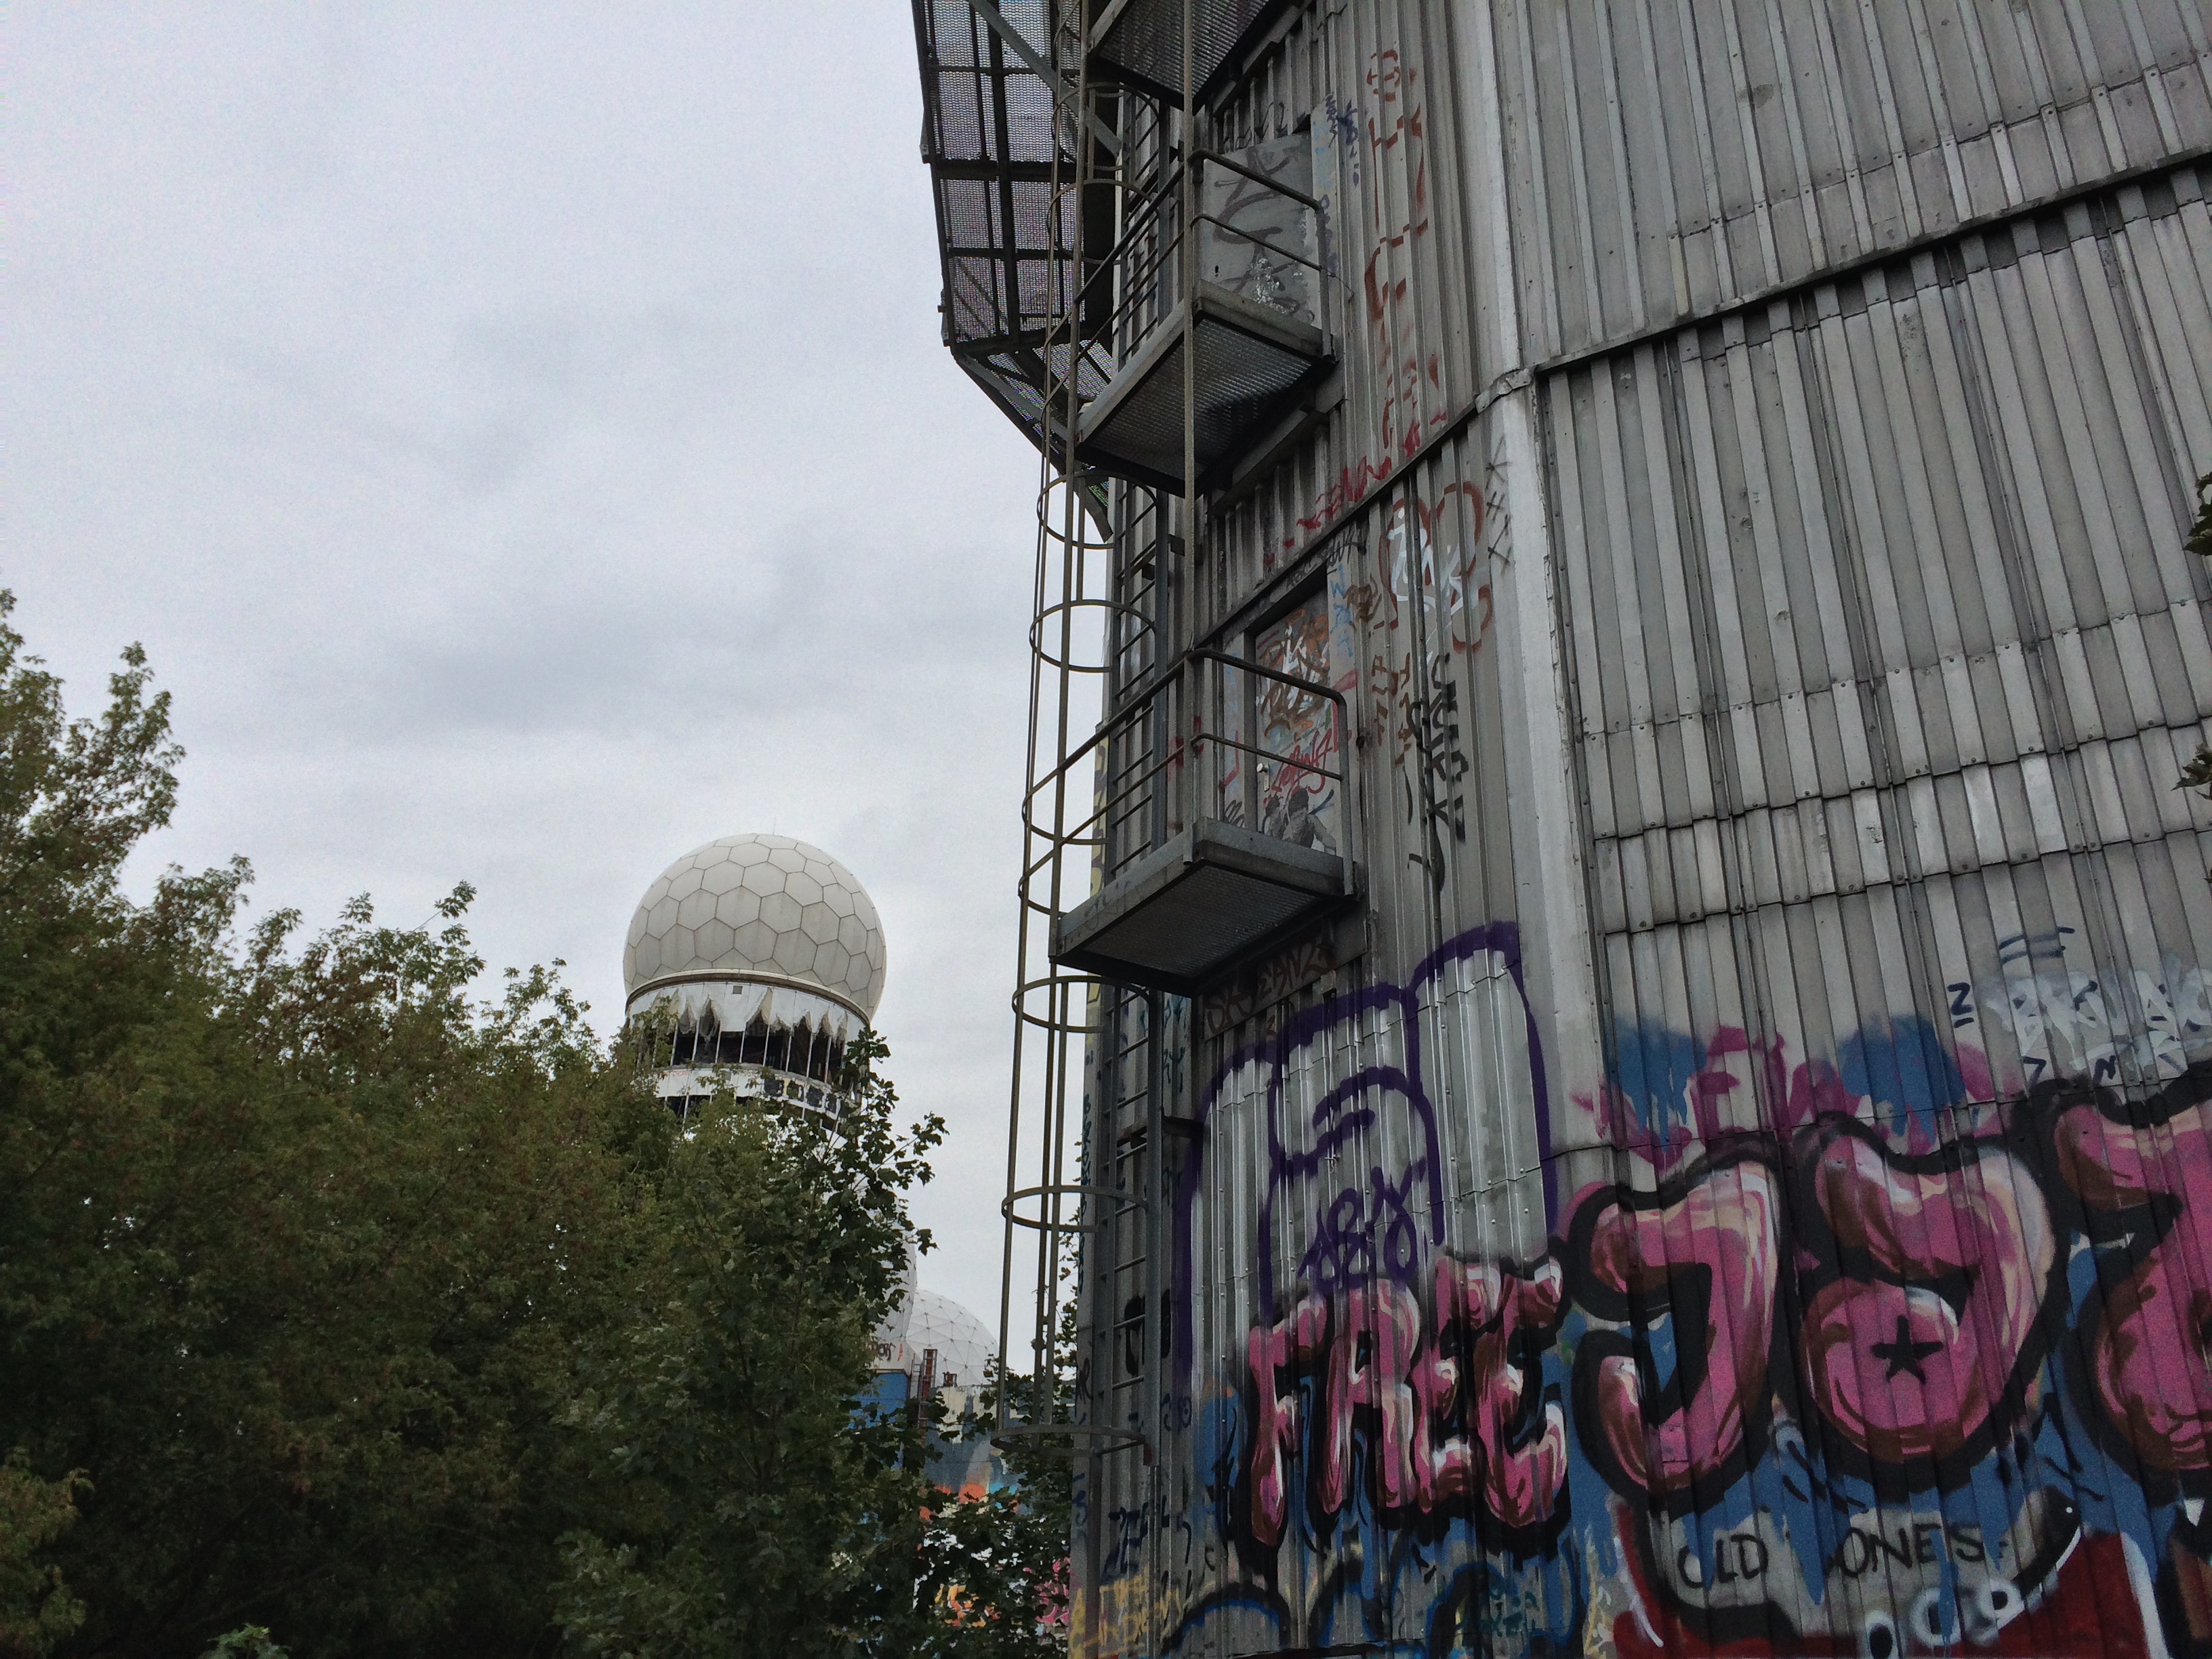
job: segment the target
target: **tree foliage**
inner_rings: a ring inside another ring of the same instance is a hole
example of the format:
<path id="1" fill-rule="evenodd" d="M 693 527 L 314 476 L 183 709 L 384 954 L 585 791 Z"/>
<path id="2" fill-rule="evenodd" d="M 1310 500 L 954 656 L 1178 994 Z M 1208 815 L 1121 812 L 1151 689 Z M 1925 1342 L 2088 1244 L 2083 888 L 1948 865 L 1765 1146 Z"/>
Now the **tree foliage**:
<path id="1" fill-rule="evenodd" d="M 57 679 L 25 652 L 0 594 L 0 1653 L 115 1655 L 237 1652 L 712 1655 L 1007 1650 L 925 1645 L 959 1629 L 941 1584 L 984 1584 L 1011 1532 L 1066 1526 L 1011 1503 L 940 1523 L 919 1473 L 917 1423 L 857 1414 L 872 1330 L 896 1292 L 912 1234 L 903 1207 L 942 1125 L 900 1127 L 878 1042 L 855 1046 L 854 1106 L 839 1126 L 724 1098 L 683 1129 L 641 1084 L 630 1046 L 600 1044 L 554 967 L 514 973 L 485 1000 L 459 886 L 423 927 L 392 927 L 362 898 L 312 939 L 289 910 L 244 924 L 248 866 L 163 874 L 140 903 L 118 882 L 125 860 L 172 811 L 179 753 L 142 652 L 127 651 L 97 718 L 70 720 Z"/>
<path id="2" fill-rule="evenodd" d="M 677 1149 L 659 1199 L 657 1249 L 632 1318 L 586 1356 L 571 1419 L 610 1449 L 629 1482 L 627 1503 L 569 1537 L 562 1620 L 584 1652 L 662 1655 L 835 1654 L 850 1651 L 881 1614 L 877 1540 L 915 1510 L 918 1495 L 902 1474 L 904 1443 L 896 1425 L 867 1425 L 856 1414 L 872 1367 L 870 1336 L 896 1295 L 908 1245 L 899 1196 L 927 1175 L 926 1154 L 942 1133 L 933 1119 L 902 1137 L 893 1125 L 894 1093 L 873 1072 L 883 1045 L 867 1036 L 853 1046 L 845 1111 L 836 1123 L 810 1111 L 775 1114 L 718 1095 Z"/>
<path id="3" fill-rule="evenodd" d="M 1072 1418 L 1078 1333 L 1073 1301 L 1066 1301 L 1043 1377 L 992 1376 L 971 1419 L 953 1431 L 966 1437 L 992 1432 L 1004 1394 L 1010 1422 L 1032 1431 L 1006 1442 L 1004 1456 L 1015 1483 L 1003 1490 L 954 1501 L 933 1501 L 914 1549 L 917 1582 L 908 1604 L 916 1616 L 898 1635 L 902 1645 L 882 1650 L 931 1659 L 1046 1659 L 1066 1649 L 1069 1603 L 1068 1557 L 1076 1446 L 1049 1428 Z"/>
<path id="4" fill-rule="evenodd" d="M 236 938 L 246 866 L 162 877 L 148 904 L 129 902 L 116 879 L 131 846 L 166 819 L 176 793 L 167 696 L 151 696 L 143 655 L 129 653 L 100 720 L 66 721 L 56 684 L 9 630 L 0 636 L 1 763 L 9 791 L 0 834 L 0 1307 L 9 1388 L 0 1395 L 0 1437 L 41 1480 L 84 1476 L 74 1525 L 45 1553 L 84 1611 L 68 1651 L 185 1652 L 247 1620 L 278 1627 L 294 1652 L 401 1650 L 437 1634 L 500 1651 L 552 1645 L 545 1602 L 560 1532 L 588 1513 L 612 1478 L 561 1423 L 574 1346 L 619 1312 L 652 1176 L 665 1158 L 665 1120 L 599 1053 L 578 1005 L 548 971 L 514 975 L 489 1007 L 465 994 L 481 969 L 459 921 L 470 895 L 457 889 L 437 931 L 386 927 L 358 900 L 331 933 L 295 947 L 298 917 L 282 911 Z"/>
<path id="5" fill-rule="evenodd" d="M 86 1483 L 76 1472 L 56 1480 L 41 1480 L 29 1470 L 27 1457 L 19 1447 L 0 1462 L 0 1650 L 45 1655 L 83 1621 L 83 1605 L 70 1592 L 58 1569 L 42 1559 L 46 1547 L 76 1522 L 75 1495 Z"/>

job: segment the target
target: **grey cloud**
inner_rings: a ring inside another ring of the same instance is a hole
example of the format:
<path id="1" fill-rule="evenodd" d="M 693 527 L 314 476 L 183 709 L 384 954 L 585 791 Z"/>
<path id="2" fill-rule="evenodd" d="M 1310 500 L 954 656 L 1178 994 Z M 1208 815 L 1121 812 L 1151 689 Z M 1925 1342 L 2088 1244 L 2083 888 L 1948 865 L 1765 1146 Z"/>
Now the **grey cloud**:
<path id="1" fill-rule="evenodd" d="M 4 527 L 21 624 L 88 705 L 124 641 L 143 638 L 173 690 L 188 759 L 179 817 L 133 872 L 247 854 L 261 871 L 257 898 L 325 919 L 365 887 L 389 915 L 413 921 L 458 878 L 478 883 L 478 940 L 495 964 L 564 957 L 604 1018 L 618 1015 L 621 936 L 639 892 L 677 853 L 733 829 L 779 828 L 830 848 L 869 884 L 890 936 L 884 1020 L 907 1100 L 954 1125 L 921 1213 L 948 1241 L 923 1278 L 994 1317 L 999 1242 L 989 1205 L 1003 1103 L 1034 459 L 941 350 L 909 14 L 902 0 L 838 7 L 760 2 L 626 14 L 580 6 L 141 12 L 27 5 L 11 14 L 11 96 L 1 112 L 11 190 Z"/>

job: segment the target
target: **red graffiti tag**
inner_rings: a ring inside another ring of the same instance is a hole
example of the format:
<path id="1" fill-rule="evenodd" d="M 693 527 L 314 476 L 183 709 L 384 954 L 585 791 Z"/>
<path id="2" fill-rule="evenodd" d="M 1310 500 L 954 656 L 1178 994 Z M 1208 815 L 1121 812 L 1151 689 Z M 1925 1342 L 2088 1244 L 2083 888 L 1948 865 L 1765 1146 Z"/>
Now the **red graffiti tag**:
<path id="1" fill-rule="evenodd" d="M 1568 1449 L 1565 1411 L 1541 1391 L 1540 1354 L 1555 1334 L 1564 1303 L 1564 1273 L 1550 1259 L 1527 1269 L 1444 1258 L 1434 1269 L 1432 1317 L 1425 1323 L 1415 1290 L 1390 1279 L 1370 1280 L 1328 1300 L 1308 1295 L 1278 1324 L 1253 1330 L 1247 1340 L 1254 1427 L 1239 1512 L 1249 1541 L 1271 1550 L 1284 1539 L 1291 1506 L 1291 1462 L 1303 1452 L 1316 1511 L 1333 1516 L 1354 1498 L 1354 1472 L 1364 1470 L 1373 1502 L 1382 1513 L 1470 1509 L 1483 1527 L 1521 1535 L 1561 1518 Z M 1313 1422 L 1301 1420 L 1300 1380 L 1320 1383 Z"/>
<path id="2" fill-rule="evenodd" d="M 1280 1541 L 1288 1513 L 1287 1460 L 1297 1453 L 1301 1431 L 1297 1375 L 1304 1362 L 1324 1352 L 1329 1325 L 1329 1309 L 1320 1297 L 1308 1296 L 1279 1324 L 1254 1329 L 1248 1337 L 1248 1370 L 1255 1392 L 1253 1449 L 1248 1473 L 1249 1502 L 1245 1522 L 1250 1537 L 1270 1549 Z"/>
<path id="3" fill-rule="evenodd" d="M 1353 1464 L 1355 1414 L 1369 1411 L 1375 1413 L 1377 1432 L 1369 1437 L 1370 1462 L 1381 1504 L 1390 1510 L 1406 1507 L 1414 1497 L 1413 1451 L 1417 1422 L 1414 1395 L 1409 1382 L 1420 1334 L 1420 1311 L 1412 1291 L 1388 1280 L 1354 1288 L 1343 1297 L 1328 1370 L 1328 1419 L 1322 1447 L 1320 1487 L 1322 1509 L 1331 1514 L 1343 1508 Z"/>
<path id="4" fill-rule="evenodd" d="M 1430 1511 L 1455 1498 L 1479 1493 L 1488 1513 L 1510 1528 L 1539 1527 L 1552 1517 L 1567 1473 L 1566 1418 L 1559 1402 L 1530 1398 L 1539 1376 L 1518 1350 L 1547 1339 L 1561 1314 L 1564 1277 L 1557 1262 L 1544 1260 L 1523 1279 L 1500 1264 L 1444 1260 L 1436 1264 L 1434 1300 L 1437 1338 L 1417 1361 L 1412 1380 L 1422 1437 L 1414 1468 L 1421 1508 Z M 1456 1425 L 1464 1432 L 1440 1432 L 1432 1442 L 1429 1431 Z"/>

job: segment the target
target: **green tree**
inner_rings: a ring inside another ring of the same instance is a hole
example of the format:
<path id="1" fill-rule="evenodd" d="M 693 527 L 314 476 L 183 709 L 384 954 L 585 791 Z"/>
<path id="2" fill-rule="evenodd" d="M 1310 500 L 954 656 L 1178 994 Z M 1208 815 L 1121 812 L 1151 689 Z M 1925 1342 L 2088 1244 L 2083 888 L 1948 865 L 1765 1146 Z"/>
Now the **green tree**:
<path id="1" fill-rule="evenodd" d="M 838 1119 L 719 1095 L 678 1146 L 661 1199 L 660 1250 L 629 1322 L 586 1359 L 586 1388 L 571 1415 L 635 1481 L 630 1507 L 571 1537 L 561 1619 L 582 1651 L 662 1656 L 850 1654 L 869 1641 L 895 1606 L 898 1552 L 884 1546 L 914 1533 L 925 1490 L 909 1468 L 915 1441 L 902 1419 L 871 1419 L 861 1402 L 871 1377 L 871 1334 L 897 1295 L 910 1239 L 902 1194 L 929 1175 L 926 1157 L 944 1131 L 934 1117 L 902 1133 L 895 1125 L 896 1094 L 878 1069 L 884 1046 L 869 1033 L 850 1046 Z"/>
<path id="2" fill-rule="evenodd" d="M 0 593 L 0 1653 L 552 1654 L 1025 1654 L 1049 1650 L 1052 1584 L 1066 1540 L 1065 1483 L 962 1505 L 927 1488 L 919 1419 L 863 1412 L 871 1332 L 895 1296 L 913 1233 L 903 1206 L 943 1129 L 933 1118 L 904 1129 L 872 1035 L 854 1044 L 841 1121 L 724 1098 L 681 1129 L 640 1082 L 634 1040 L 601 1046 L 554 968 L 514 973 L 485 1001 L 459 886 L 422 927 L 383 926 L 365 898 L 312 939 L 288 910 L 242 927 L 248 866 L 163 874 L 143 904 L 121 889 L 123 862 L 173 809 L 179 753 L 142 652 L 128 651 L 100 716 L 70 720 L 57 680 L 25 651 Z"/>
<path id="3" fill-rule="evenodd" d="M 0 1462 L 0 1651 L 45 1655 L 83 1621 L 83 1605 L 70 1593 L 58 1569 L 40 1559 L 43 1550 L 76 1522 L 75 1494 L 83 1483 L 79 1474 L 46 1481 L 30 1473 L 24 1453 L 18 1448 Z"/>
<path id="4" fill-rule="evenodd" d="M 147 904 L 131 903 L 116 879 L 125 856 L 171 811 L 178 752 L 141 653 L 128 652 L 99 719 L 70 721 L 56 681 L 0 622 L 0 1437 L 18 1492 L 74 1481 L 76 1525 L 34 1542 L 28 1569 L 83 1610 L 61 1651 L 121 1655 L 191 1652 L 246 1621 L 276 1629 L 292 1652 L 550 1651 L 559 1540 L 623 1483 L 563 1422 L 578 1346 L 622 1314 L 667 1150 L 667 1118 L 597 1046 L 575 1002 L 549 972 L 514 975 L 489 1006 L 465 994 L 480 968 L 459 921 L 469 895 L 458 890 L 438 930 L 383 928 L 360 901 L 332 933 L 295 948 L 295 916 L 281 913 L 235 939 L 246 867 L 164 876 Z M 36 1650 L 26 1636 L 11 1584 L 9 1645 Z"/>
<path id="5" fill-rule="evenodd" d="M 965 1497 L 937 1490 L 921 1479 L 909 1488 L 916 1507 L 899 1526 L 881 1530 L 871 1578 L 879 1588 L 875 1613 L 862 1644 L 866 1653 L 885 1659 L 1047 1659 L 1066 1651 L 1074 1446 L 1072 1437 L 1053 1430 L 1072 1416 L 1078 1331 L 1073 1301 L 1064 1304 L 1050 1363 L 1042 1379 L 990 1376 L 963 1421 L 951 1422 L 933 1401 L 916 1415 L 905 1456 L 909 1471 L 919 1468 L 920 1430 L 929 1430 L 957 1442 L 995 1432 L 999 1398 L 1006 1395 L 1010 1422 L 1028 1431 L 1009 1437 L 1000 1448 L 1012 1483 L 1000 1490 Z"/>
<path id="6" fill-rule="evenodd" d="M 1042 1659 L 1064 1651 L 1071 1465 L 1064 1456 L 1012 1454 L 1023 1478 L 1015 1488 L 964 1499 L 933 1487 L 926 1474 L 927 1437 L 988 1433 L 990 1414 L 954 1424 L 935 1401 L 878 1415 L 866 1406 L 870 1335 L 896 1295 L 909 1237 L 901 1205 L 944 1130 L 933 1117 L 902 1137 L 881 1040 L 869 1032 L 850 1047 L 841 1119 L 780 1115 L 722 1097 L 703 1116 L 675 1160 L 664 1260 L 629 1328 L 589 1364 L 595 1382 L 574 1414 L 638 1480 L 636 1510 L 573 1537 L 562 1619 L 583 1651 L 671 1659 L 760 1654 L 880 1656 L 882 1659 Z"/>
<path id="7" fill-rule="evenodd" d="M 1004 1451 L 1014 1483 L 1005 1489 L 965 1498 L 933 1493 L 915 1542 L 918 1562 L 909 1618 L 880 1653 L 914 1656 L 914 1659 L 1047 1659 L 1066 1651 L 1073 1448 L 1044 1439 L 1016 1439 Z M 995 1382 L 964 1433 L 989 1433 L 994 1419 Z M 1013 1384 L 1017 1408 L 1024 1403 L 1030 1389 L 1018 1378 Z"/>

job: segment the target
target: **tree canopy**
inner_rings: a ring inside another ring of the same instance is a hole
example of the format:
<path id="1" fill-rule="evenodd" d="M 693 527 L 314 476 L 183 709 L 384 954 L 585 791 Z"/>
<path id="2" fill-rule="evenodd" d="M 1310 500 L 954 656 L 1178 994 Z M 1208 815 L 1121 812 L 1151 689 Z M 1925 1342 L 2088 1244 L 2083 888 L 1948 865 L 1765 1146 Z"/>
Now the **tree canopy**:
<path id="1" fill-rule="evenodd" d="M 775 1113 L 726 1095 L 681 1127 L 641 1084 L 629 1046 L 599 1042 L 555 965 L 514 972 L 485 1000 L 459 885 L 423 927 L 387 926 L 363 897 L 313 938 L 284 909 L 246 924 L 247 864 L 162 875 L 143 903 L 124 892 L 124 861 L 171 814 L 180 755 L 143 653 L 127 651 L 97 718 L 70 720 L 57 679 L 25 650 L 0 603 L 0 1653 L 197 1654 L 242 1631 L 293 1656 L 434 1652 L 678 1655 L 1046 1652 L 1066 1528 L 1050 1489 L 963 1506 L 926 1489 L 913 1415 L 876 1421 L 860 1410 L 872 1329 L 894 1297 L 914 1231 L 904 1209 L 943 1125 L 902 1122 L 873 1039 L 855 1046 L 842 1120 Z"/>

